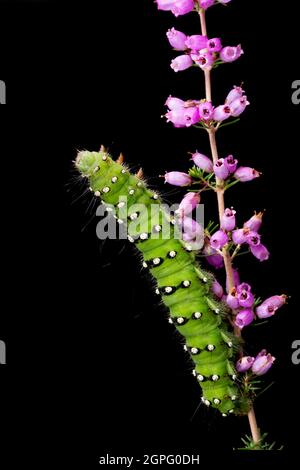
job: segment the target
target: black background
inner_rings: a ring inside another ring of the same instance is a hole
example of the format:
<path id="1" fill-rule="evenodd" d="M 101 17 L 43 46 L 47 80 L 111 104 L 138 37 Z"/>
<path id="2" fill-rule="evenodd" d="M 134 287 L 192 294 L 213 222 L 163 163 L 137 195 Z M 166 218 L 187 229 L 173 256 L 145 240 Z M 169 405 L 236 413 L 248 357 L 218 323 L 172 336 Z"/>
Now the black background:
<path id="1" fill-rule="evenodd" d="M 122 150 L 132 169 L 143 167 L 150 183 L 166 191 L 166 201 L 177 201 L 182 193 L 163 186 L 157 175 L 172 169 L 186 170 L 188 164 L 187 151 L 209 152 L 206 136 L 196 129 L 174 129 L 159 117 L 164 113 L 163 103 L 169 94 L 186 98 L 202 98 L 204 91 L 201 73 L 194 69 L 176 75 L 169 67 L 172 54 L 165 38 L 165 29 L 174 26 L 191 34 L 200 32 L 197 16 L 189 15 L 176 19 L 170 14 L 157 11 L 151 0 L 101 2 L 25 1 L 1 2 L 1 77 L 7 85 L 7 106 L 1 109 L 1 170 L 3 257 L 1 337 L 7 344 L 7 366 L 1 368 L 3 456 L 7 456 L 10 469 L 17 458 L 43 469 L 50 463 L 72 468 L 73 462 L 82 462 L 81 468 L 96 468 L 98 457 L 108 452 L 116 455 L 153 452 L 203 452 L 212 447 L 221 451 L 238 446 L 241 435 L 248 432 L 246 419 L 222 419 L 213 411 L 199 408 L 199 390 L 190 372 L 190 367 L 172 327 L 168 324 L 152 290 L 151 281 L 141 274 L 139 263 L 130 247 L 119 241 L 100 242 L 95 235 L 95 204 L 77 181 L 72 163 L 78 149 L 96 150 L 104 143 L 115 156 Z M 298 124 L 300 108 L 291 103 L 291 83 L 298 78 L 297 46 L 297 13 L 293 7 L 279 9 L 270 1 L 261 5 L 234 0 L 229 8 L 212 8 L 207 15 L 210 37 L 221 36 L 226 44 L 242 44 L 246 55 L 232 65 L 218 68 L 213 76 L 213 97 L 220 104 L 233 85 L 243 82 L 251 103 L 239 124 L 218 133 L 220 156 L 232 153 L 245 165 L 251 165 L 264 173 L 260 180 L 233 188 L 226 203 L 238 209 L 240 223 L 255 210 L 266 209 L 263 237 L 273 256 L 265 264 L 245 257 L 239 263 L 243 279 L 253 284 L 254 291 L 261 297 L 284 292 L 291 296 L 289 303 L 268 325 L 248 329 L 248 352 L 254 353 L 266 346 L 278 359 L 265 381 L 276 383 L 256 402 L 260 426 L 289 453 L 297 448 L 299 412 L 299 367 L 291 364 L 292 342 L 299 337 L 298 294 L 298 230 L 295 226 L 298 216 Z M 206 220 L 216 216 L 215 200 L 207 197 Z"/>

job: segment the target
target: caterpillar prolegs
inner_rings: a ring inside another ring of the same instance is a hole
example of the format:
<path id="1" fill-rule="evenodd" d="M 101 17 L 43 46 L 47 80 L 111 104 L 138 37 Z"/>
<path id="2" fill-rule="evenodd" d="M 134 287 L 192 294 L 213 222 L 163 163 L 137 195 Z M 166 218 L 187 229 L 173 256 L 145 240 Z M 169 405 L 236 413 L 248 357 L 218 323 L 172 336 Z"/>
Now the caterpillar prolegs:
<path id="1" fill-rule="evenodd" d="M 224 316 L 224 306 L 215 298 L 210 289 L 212 276 L 203 271 L 194 254 L 181 239 L 175 237 L 174 222 L 161 206 L 162 202 L 158 195 L 148 188 L 144 180 L 137 175 L 132 175 L 122 163 L 115 162 L 106 151 L 94 152 L 82 151 L 77 155 L 76 166 L 82 175 L 88 178 L 91 191 L 108 207 L 115 212 L 115 217 L 120 224 L 127 224 L 128 238 L 142 254 L 144 268 L 148 268 L 157 284 L 156 293 L 161 295 L 163 302 L 170 312 L 170 319 L 185 340 L 185 350 L 189 353 L 194 365 L 193 373 L 201 386 L 203 393 L 202 400 L 204 404 L 216 408 L 225 416 L 231 413 L 239 414 L 245 412 L 247 404 L 243 398 L 237 379 L 233 363 L 235 352 L 235 339 L 229 331 L 228 324 Z M 163 225 L 169 228 L 170 236 L 164 237 L 162 231 Z M 148 209 L 154 205 L 157 209 L 154 216 Z M 127 211 L 125 215 L 123 211 L 126 199 Z"/>

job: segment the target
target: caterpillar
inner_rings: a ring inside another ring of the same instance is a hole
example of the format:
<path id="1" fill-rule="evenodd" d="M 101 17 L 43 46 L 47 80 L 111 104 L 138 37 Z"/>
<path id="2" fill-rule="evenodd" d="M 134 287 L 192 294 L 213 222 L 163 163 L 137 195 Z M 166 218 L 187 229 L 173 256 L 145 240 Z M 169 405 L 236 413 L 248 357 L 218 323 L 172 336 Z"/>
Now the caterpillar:
<path id="1" fill-rule="evenodd" d="M 229 324 L 224 315 L 225 306 L 211 292 L 212 275 L 204 271 L 197 260 L 195 254 L 183 240 L 175 237 L 175 220 L 162 208 L 162 201 L 158 194 L 148 188 L 141 174 L 133 175 L 120 160 L 115 161 L 102 147 L 100 152 L 80 151 L 74 163 L 82 176 L 88 179 L 90 190 L 98 197 L 108 210 L 112 211 L 119 224 L 127 224 L 127 239 L 135 245 L 141 255 L 143 267 L 149 271 L 156 283 L 155 292 L 160 296 L 170 315 L 169 320 L 183 337 L 185 351 L 189 354 L 194 366 L 193 373 L 202 389 L 203 395 L 200 400 L 206 405 L 218 409 L 224 417 L 230 414 L 244 414 L 246 405 L 241 388 L 238 382 L 233 360 L 236 353 L 236 339 L 230 331 Z M 164 238 L 162 227 L 168 226 L 170 236 Z M 148 210 L 150 206 L 158 209 L 153 214 Z M 127 210 L 124 214 L 124 207 L 127 201 Z"/>

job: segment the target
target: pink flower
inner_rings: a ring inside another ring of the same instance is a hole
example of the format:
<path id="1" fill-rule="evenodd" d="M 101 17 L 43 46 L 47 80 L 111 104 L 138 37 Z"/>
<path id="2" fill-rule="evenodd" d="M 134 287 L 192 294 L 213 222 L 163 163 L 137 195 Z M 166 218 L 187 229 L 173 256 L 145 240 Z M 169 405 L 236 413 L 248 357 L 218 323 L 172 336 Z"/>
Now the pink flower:
<path id="1" fill-rule="evenodd" d="M 157 5 L 159 10 L 170 11 L 176 16 L 184 15 L 185 14 L 191 12 L 194 8 L 194 0 L 156 0 Z"/>
<path id="2" fill-rule="evenodd" d="M 177 30 L 173 27 L 173 28 L 168 30 L 166 34 L 169 42 L 172 47 L 176 50 L 186 50 L 187 47 L 186 47 L 185 43 L 187 39 L 187 37 L 184 33 Z"/>
<path id="3" fill-rule="evenodd" d="M 231 114 L 233 117 L 237 117 L 241 115 L 245 110 L 248 105 L 251 104 L 247 101 L 247 97 L 245 96 L 240 97 L 242 98 L 238 98 L 236 99 L 230 104 Z"/>
<path id="4" fill-rule="evenodd" d="M 201 69 L 206 70 L 210 70 L 215 60 L 213 55 L 211 52 L 204 50 L 205 51 L 201 51 L 198 53 L 191 53 L 191 56 L 194 61 Z"/>
<path id="5" fill-rule="evenodd" d="M 264 261 L 269 259 L 270 254 L 268 250 L 264 245 L 260 243 L 259 245 L 255 246 L 250 246 L 250 250 L 253 255 L 260 261 Z"/>
<path id="6" fill-rule="evenodd" d="M 235 217 L 236 211 L 232 209 L 227 208 L 225 210 L 221 220 L 221 228 L 224 230 L 228 231 L 232 231 L 235 227 L 236 223 L 236 219 Z"/>
<path id="7" fill-rule="evenodd" d="M 213 170 L 213 164 L 211 159 L 204 155 L 199 153 L 200 152 L 197 152 L 192 155 L 192 159 L 196 166 L 204 171 L 208 173 L 211 173 Z"/>
<path id="8" fill-rule="evenodd" d="M 234 87 L 229 93 L 226 98 L 225 103 L 229 105 L 236 99 L 241 98 L 244 94 L 244 90 L 240 87 L 234 86 Z"/>
<path id="9" fill-rule="evenodd" d="M 240 245 L 246 243 L 247 243 L 247 236 L 249 232 L 249 230 L 247 229 L 237 229 L 233 231 L 232 236 L 232 240 L 235 244 Z"/>
<path id="10" fill-rule="evenodd" d="M 217 297 L 221 299 L 222 298 L 224 293 L 223 288 L 219 282 L 215 279 L 212 284 L 211 290 L 216 296 Z"/>
<path id="11" fill-rule="evenodd" d="M 199 103 L 198 107 L 200 115 L 200 118 L 204 120 L 209 120 L 213 118 L 214 108 L 211 102 L 206 101 Z"/>
<path id="12" fill-rule="evenodd" d="M 214 6 L 215 0 L 199 0 L 199 6 L 204 9 L 206 9 L 212 6 L 213 4 Z"/>
<path id="13" fill-rule="evenodd" d="M 257 375 L 260 376 L 265 374 L 272 366 L 276 358 L 270 355 L 272 354 L 268 354 L 266 350 L 262 350 L 257 356 L 252 366 L 252 372 Z"/>
<path id="14" fill-rule="evenodd" d="M 223 256 L 219 254 L 208 244 L 206 245 L 205 246 L 203 252 L 206 256 L 206 259 L 209 264 L 215 268 L 218 269 L 222 268 L 224 264 Z"/>
<path id="15" fill-rule="evenodd" d="M 254 169 L 249 167 L 245 167 L 241 166 L 235 171 L 234 176 L 235 178 L 240 180 L 242 182 L 247 182 L 259 177 L 260 175 L 260 173 Z"/>
<path id="16" fill-rule="evenodd" d="M 165 104 L 170 110 L 173 110 L 179 108 L 179 109 L 184 107 L 185 102 L 179 98 L 173 97 L 170 95 L 167 100 Z"/>
<path id="17" fill-rule="evenodd" d="M 204 235 L 204 231 L 202 226 L 196 221 L 190 217 L 184 217 L 182 220 L 181 224 L 183 229 L 183 240 L 188 242 L 198 240 L 196 241 L 203 240 Z"/>
<path id="18" fill-rule="evenodd" d="M 184 102 L 175 98 L 170 97 L 167 102 L 171 103 L 172 108 L 166 113 L 167 122 L 172 122 L 175 127 L 189 127 L 194 124 L 198 122 L 200 118 L 199 110 L 196 105 L 189 106 Z M 170 104 L 167 105 L 170 106 Z"/>
<path id="19" fill-rule="evenodd" d="M 214 167 L 214 172 L 217 178 L 224 180 L 229 176 L 229 172 L 227 167 L 223 158 L 221 158 L 214 164 L 213 169 Z"/>
<path id="20" fill-rule="evenodd" d="M 200 194 L 195 192 L 188 192 L 183 198 L 176 213 L 181 217 L 189 215 L 195 208 L 200 202 Z"/>
<path id="21" fill-rule="evenodd" d="M 236 159 L 231 155 L 230 155 L 224 159 L 225 166 L 226 166 L 230 174 L 234 173 L 235 172 L 237 168 L 238 160 Z"/>
<path id="22" fill-rule="evenodd" d="M 228 46 L 223 48 L 220 52 L 220 57 L 223 62 L 232 62 L 238 59 L 244 52 L 241 47 L 241 45 L 239 45 L 236 47 Z"/>
<path id="23" fill-rule="evenodd" d="M 227 119 L 231 116 L 231 109 L 226 103 L 225 105 L 221 105 L 215 108 L 213 116 L 213 120 L 221 122 Z"/>
<path id="24" fill-rule="evenodd" d="M 185 54 L 181 55 L 172 60 L 171 64 L 171 68 L 176 72 L 185 70 L 192 66 L 193 65 L 193 61 L 189 55 Z"/>
<path id="25" fill-rule="evenodd" d="M 271 297 L 267 299 L 260 305 L 256 308 L 256 312 L 257 316 L 261 319 L 268 318 L 274 315 L 278 309 L 286 303 L 286 299 L 287 299 L 286 295 L 277 295 Z"/>
<path id="26" fill-rule="evenodd" d="M 199 51 L 206 48 L 208 38 L 206 37 L 208 36 L 200 35 L 191 35 L 193 36 L 189 36 L 186 41 L 185 44 L 187 48 L 192 50 L 193 51 Z"/>
<path id="27" fill-rule="evenodd" d="M 207 49 L 211 52 L 219 52 L 222 48 L 221 40 L 218 38 L 212 38 L 214 39 L 209 39 L 207 42 Z"/>
<path id="28" fill-rule="evenodd" d="M 258 215 L 255 211 L 255 213 L 249 220 L 244 223 L 244 228 L 247 228 L 253 232 L 258 232 L 262 224 L 262 219 L 264 214 L 263 212 L 259 212 Z"/>
<path id="29" fill-rule="evenodd" d="M 192 183 L 192 179 L 188 174 L 181 172 L 176 171 L 172 171 L 165 174 L 165 182 L 175 186 L 187 186 L 191 184 Z"/>
<path id="30" fill-rule="evenodd" d="M 254 312 L 249 308 L 242 310 L 236 315 L 234 323 L 238 328 L 242 329 L 250 324 L 251 324 L 254 319 Z"/>
<path id="31" fill-rule="evenodd" d="M 228 294 L 226 300 L 227 305 L 232 309 L 235 309 L 239 307 L 239 304 L 237 291 L 234 287 Z"/>
<path id="32" fill-rule="evenodd" d="M 219 250 L 223 248 L 224 246 L 228 241 L 228 235 L 222 230 L 218 230 L 218 231 L 214 233 L 211 237 L 210 241 L 211 247 L 217 250 Z"/>
<path id="33" fill-rule="evenodd" d="M 236 366 L 237 371 L 241 373 L 241 372 L 245 372 L 249 370 L 252 366 L 256 358 L 248 356 L 244 356 L 237 361 Z"/>

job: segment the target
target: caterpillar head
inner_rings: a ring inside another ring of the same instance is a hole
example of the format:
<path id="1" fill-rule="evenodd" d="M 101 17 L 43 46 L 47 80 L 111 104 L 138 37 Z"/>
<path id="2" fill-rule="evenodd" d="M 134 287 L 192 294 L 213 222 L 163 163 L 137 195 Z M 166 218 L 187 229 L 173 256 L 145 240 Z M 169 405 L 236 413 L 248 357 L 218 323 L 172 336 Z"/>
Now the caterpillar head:
<path id="1" fill-rule="evenodd" d="M 108 163 L 111 159 L 108 153 L 101 149 L 100 152 L 80 151 L 77 156 L 75 163 L 75 165 L 81 174 L 88 177 L 92 176 L 97 171 L 101 170 L 101 166 Z"/>

